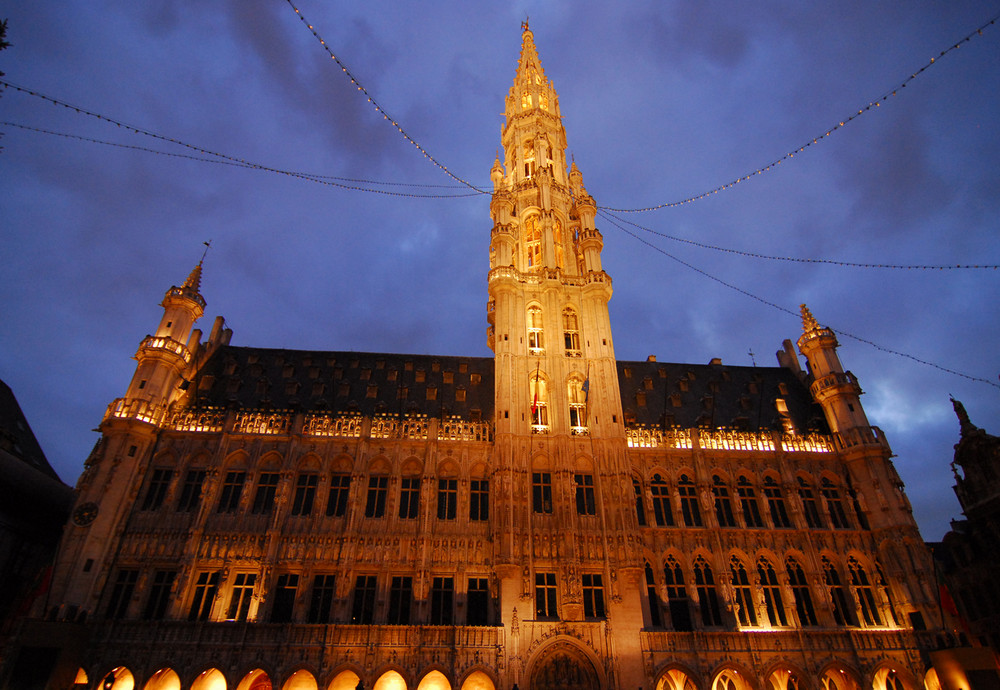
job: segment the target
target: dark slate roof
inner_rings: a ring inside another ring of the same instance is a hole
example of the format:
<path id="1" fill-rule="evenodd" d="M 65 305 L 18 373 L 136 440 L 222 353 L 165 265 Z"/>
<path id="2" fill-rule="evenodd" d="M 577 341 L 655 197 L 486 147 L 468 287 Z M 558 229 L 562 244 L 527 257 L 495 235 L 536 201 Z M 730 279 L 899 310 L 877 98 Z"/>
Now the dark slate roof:
<path id="1" fill-rule="evenodd" d="M 307 411 L 356 412 L 369 416 L 380 413 L 424 414 L 431 417 L 456 416 L 473 421 L 492 419 L 494 401 L 493 358 L 374 353 L 307 351 L 226 346 L 219 349 L 203 368 L 196 383 L 196 405 L 214 405 L 228 407 L 286 409 Z"/>
<path id="2" fill-rule="evenodd" d="M 225 346 L 215 352 L 194 383 L 194 404 L 251 409 L 263 408 L 337 412 L 424 414 L 431 417 L 458 416 L 466 420 L 492 420 L 494 404 L 494 358 L 329 351 L 308 351 Z M 775 398 L 785 399 L 790 418 L 798 431 L 829 433 L 821 409 L 812 401 L 807 388 L 794 373 L 782 367 L 751 367 L 624 361 L 617 364 L 623 408 L 627 425 L 732 427 L 750 430 L 783 428 Z"/>
<path id="3" fill-rule="evenodd" d="M 57 474 L 50 466 L 20 407 L 12 391 L 6 383 L 0 380 L 0 449 L 28 465 L 37 471 L 55 480 L 60 480 Z"/>
<path id="4" fill-rule="evenodd" d="M 790 419 L 799 433 L 814 431 L 825 434 L 829 432 L 821 407 L 813 401 L 806 385 L 795 373 L 785 367 L 755 367 L 724 365 L 716 362 L 704 365 L 676 363 L 618 361 L 617 365 L 623 410 L 627 425 L 730 428 L 752 431 L 783 429 L 782 414 L 777 410 L 776 399 L 784 399 Z"/>

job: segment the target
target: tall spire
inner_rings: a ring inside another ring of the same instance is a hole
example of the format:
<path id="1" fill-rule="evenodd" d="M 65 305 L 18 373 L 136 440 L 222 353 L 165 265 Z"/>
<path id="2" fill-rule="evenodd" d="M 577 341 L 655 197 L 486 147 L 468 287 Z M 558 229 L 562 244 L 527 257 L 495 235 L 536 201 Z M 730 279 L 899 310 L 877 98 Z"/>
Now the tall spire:
<path id="1" fill-rule="evenodd" d="M 200 261 L 194 268 L 184 282 L 182 287 L 190 289 L 197 293 L 200 289 L 200 284 L 202 273 L 202 261 Z"/>

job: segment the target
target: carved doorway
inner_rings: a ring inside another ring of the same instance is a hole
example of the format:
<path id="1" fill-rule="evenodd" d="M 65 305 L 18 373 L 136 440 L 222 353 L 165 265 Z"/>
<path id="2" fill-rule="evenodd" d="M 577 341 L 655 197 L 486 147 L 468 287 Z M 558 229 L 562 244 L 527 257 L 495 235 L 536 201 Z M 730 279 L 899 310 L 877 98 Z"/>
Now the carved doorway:
<path id="1" fill-rule="evenodd" d="M 579 651 L 570 645 L 558 644 L 543 651 L 533 666 L 527 690 L 601 690 L 601 682 L 591 661 Z"/>

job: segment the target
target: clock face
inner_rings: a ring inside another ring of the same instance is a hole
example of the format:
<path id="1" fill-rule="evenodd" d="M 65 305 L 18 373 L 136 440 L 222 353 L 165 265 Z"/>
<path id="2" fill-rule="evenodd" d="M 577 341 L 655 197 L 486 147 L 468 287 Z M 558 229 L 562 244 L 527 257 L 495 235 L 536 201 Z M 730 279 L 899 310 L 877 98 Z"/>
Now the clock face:
<path id="1" fill-rule="evenodd" d="M 73 514 L 72 518 L 74 523 L 80 526 L 86 526 L 92 523 L 96 518 L 100 509 L 97 504 L 92 502 L 87 502 L 77 507 Z"/>

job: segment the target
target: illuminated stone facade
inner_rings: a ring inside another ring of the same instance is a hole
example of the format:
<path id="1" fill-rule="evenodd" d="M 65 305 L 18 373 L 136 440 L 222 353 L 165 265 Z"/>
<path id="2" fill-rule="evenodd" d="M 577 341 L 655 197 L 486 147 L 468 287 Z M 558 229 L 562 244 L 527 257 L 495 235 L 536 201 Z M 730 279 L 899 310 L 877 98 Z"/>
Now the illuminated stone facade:
<path id="1" fill-rule="evenodd" d="M 838 361 L 836 337 L 804 308 L 799 350 L 809 364 L 805 372 L 788 340 L 773 368 L 616 361 L 608 311 L 613 282 L 601 267 L 602 236 L 594 224 L 596 207 L 575 164 L 569 166 L 557 94 L 539 64 L 531 32 L 525 27 L 518 70 L 506 103 L 502 159 L 494 162 L 487 337 L 493 358 L 272 350 L 234 346 L 219 319 L 204 343 L 192 324 L 203 314 L 199 265 L 183 285 L 167 291 L 161 325 L 139 346 L 137 371 L 124 397 L 111 403 L 78 488 L 78 501 L 64 538 L 47 606 L 21 635 L 22 650 L 71 633 L 50 687 L 104 683 L 115 690 L 316 688 L 455 689 L 836 690 L 921 688 L 942 627 L 930 563 L 882 433 L 865 419 L 858 382 Z"/>

